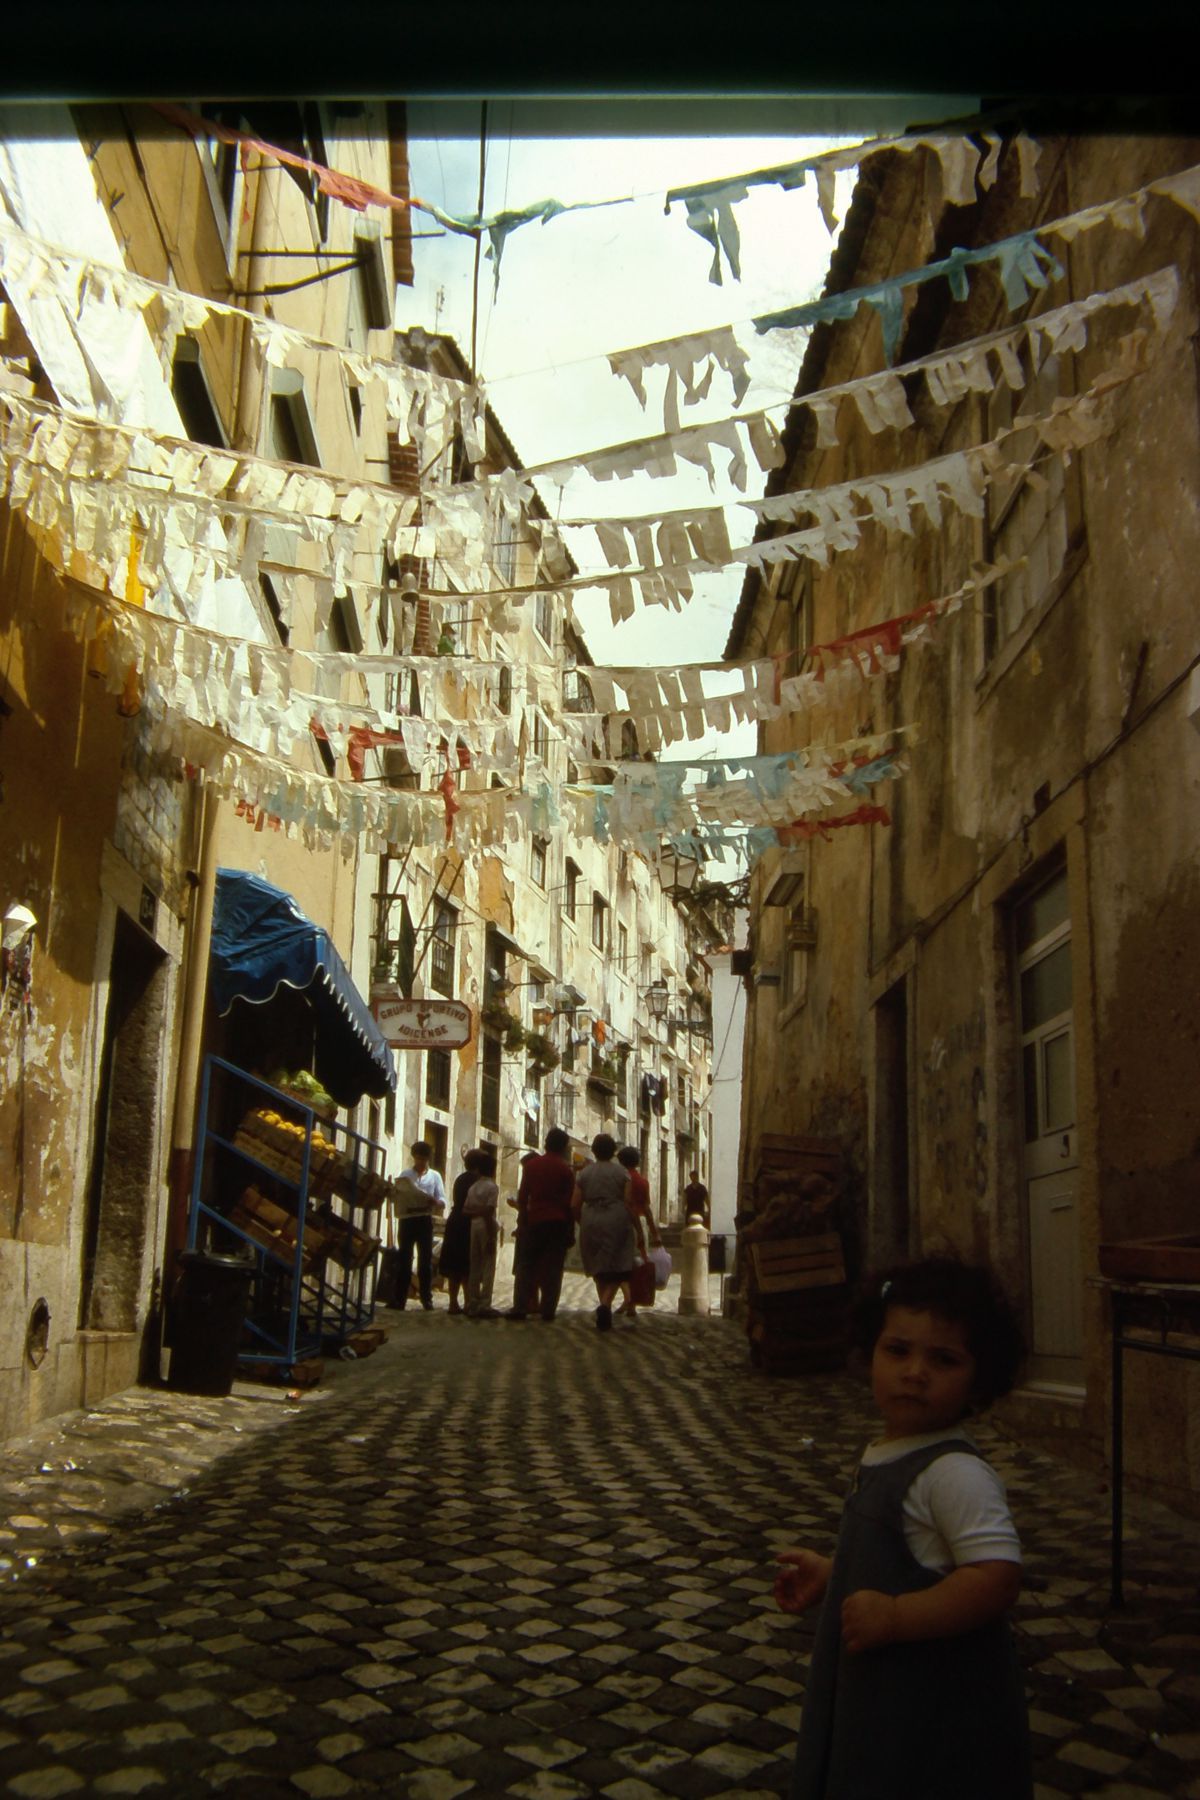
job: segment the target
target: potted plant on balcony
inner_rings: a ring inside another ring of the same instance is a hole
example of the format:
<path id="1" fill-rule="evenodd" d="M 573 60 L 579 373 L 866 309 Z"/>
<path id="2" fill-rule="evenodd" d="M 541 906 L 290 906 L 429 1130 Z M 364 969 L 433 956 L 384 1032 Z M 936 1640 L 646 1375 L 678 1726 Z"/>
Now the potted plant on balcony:
<path id="1" fill-rule="evenodd" d="M 529 1032 L 524 1040 L 530 1074 L 536 1078 L 541 1079 L 558 1067 L 561 1060 L 561 1054 L 548 1036 L 540 1032 Z"/>
<path id="2" fill-rule="evenodd" d="M 615 1055 L 599 1059 L 592 1067 L 588 1076 L 589 1083 L 608 1092 L 616 1092 L 620 1080 L 621 1066 Z"/>
<path id="3" fill-rule="evenodd" d="M 519 1016 L 505 1007 L 501 1001 L 493 999 L 481 1009 L 480 1018 L 484 1029 L 492 1035 L 501 1038 L 508 1049 L 519 1049 L 525 1041 L 525 1029 Z"/>

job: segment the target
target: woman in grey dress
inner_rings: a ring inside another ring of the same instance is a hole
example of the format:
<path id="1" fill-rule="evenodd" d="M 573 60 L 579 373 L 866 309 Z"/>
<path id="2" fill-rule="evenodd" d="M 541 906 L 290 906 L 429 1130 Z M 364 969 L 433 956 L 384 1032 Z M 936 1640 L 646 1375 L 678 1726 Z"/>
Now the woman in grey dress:
<path id="1" fill-rule="evenodd" d="M 612 1322 L 611 1304 L 615 1294 L 632 1269 L 635 1255 L 635 1230 L 629 1206 L 630 1183 L 625 1169 L 614 1160 L 617 1144 L 609 1134 L 600 1134 L 591 1141 L 595 1161 L 578 1172 L 576 1202 L 580 1226 L 580 1251 L 584 1269 L 595 1281 L 599 1305 L 595 1314 L 597 1329 L 610 1330 Z"/>

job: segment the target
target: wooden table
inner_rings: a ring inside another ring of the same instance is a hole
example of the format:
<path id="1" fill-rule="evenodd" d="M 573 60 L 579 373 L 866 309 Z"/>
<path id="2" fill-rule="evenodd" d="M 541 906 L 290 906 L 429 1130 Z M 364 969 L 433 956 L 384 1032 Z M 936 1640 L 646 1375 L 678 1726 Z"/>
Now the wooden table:
<path id="1" fill-rule="evenodd" d="M 1123 1399 L 1125 1351 L 1135 1351 L 1200 1363 L 1200 1283 L 1091 1278 L 1089 1284 L 1107 1291 L 1110 1300 L 1112 1325 L 1111 1550 L 1111 1605 L 1123 1606 L 1123 1464 L 1124 1442 Z"/>

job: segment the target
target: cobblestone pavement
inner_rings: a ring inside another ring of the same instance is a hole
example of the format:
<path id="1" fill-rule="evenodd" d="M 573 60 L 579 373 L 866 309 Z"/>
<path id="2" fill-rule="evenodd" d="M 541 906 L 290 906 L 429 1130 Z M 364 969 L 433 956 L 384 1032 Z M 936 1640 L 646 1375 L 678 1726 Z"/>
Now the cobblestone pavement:
<path id="1" fill-rule="evenodd" d="M 327 1385 L 297 1402 L 249 1387 L 222 1401 L 139 1390 L 10 1445 L 0 1459 L 0 1551 L 5 1567 L 0 1649 L 0 1768 L 9 1794 L 330 1795 L 381 1793 L 421 1800 L 507 1794 L 530 1800 L 767 1797 L 786 1791 L 812 1625 L 779 1615 L 770 1594 L 775 1549 L 803 1539 L 827 1546 L 855 1449 L 871 1429 L 862 1388 L 848 1376 L 772 1382 L 750 1370 L 738 1327 L 660 1309 L 637 1325 L 597 1334 L 578 1277 L 554 1326 L 450 1319 L 444 1310 L 381 1313 L 390 1340 L 369 1362 L 332 1364 Z M 1105 1498 L 1097 1480 L 983 1429 L 981 1436 L 1007 1481 L 1029 1560 L 1018 1620 L 1034 1722 L 1040 1800 L 1085 1793 L 1132 1800 L 1168 1795 L 1200 1800 L 1200 1550 L 1195 1529 L 1162 1510 L 1131 1502 L 1126 1609 L 1109 1613 Z"/>

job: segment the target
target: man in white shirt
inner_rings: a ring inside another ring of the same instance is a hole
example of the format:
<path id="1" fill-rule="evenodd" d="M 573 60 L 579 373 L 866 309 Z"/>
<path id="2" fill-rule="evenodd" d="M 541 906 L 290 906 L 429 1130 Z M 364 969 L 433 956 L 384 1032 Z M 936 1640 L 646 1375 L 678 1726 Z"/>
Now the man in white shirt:
<path id="1" fill-rule="evenodd" d="M 430 1199 L 428 1211 L 406 1213 L 400 1224 L 399 1265 L 395 1305 L 402 1311 L 406 1306 L 411 1285 L 414 1249 L 417 1257 L 417 1276 L 421 1305 L 425 1311 L 433 1310 L 432 1289 L 433 1211 L 445 1212 L 446 1198 L 441 1175 L 430 1166 L 431 1148 L 428 1143 L 419 1140 L 411 1145 L 412 1165 L 403 1171 L 401 1177 Z"/>

